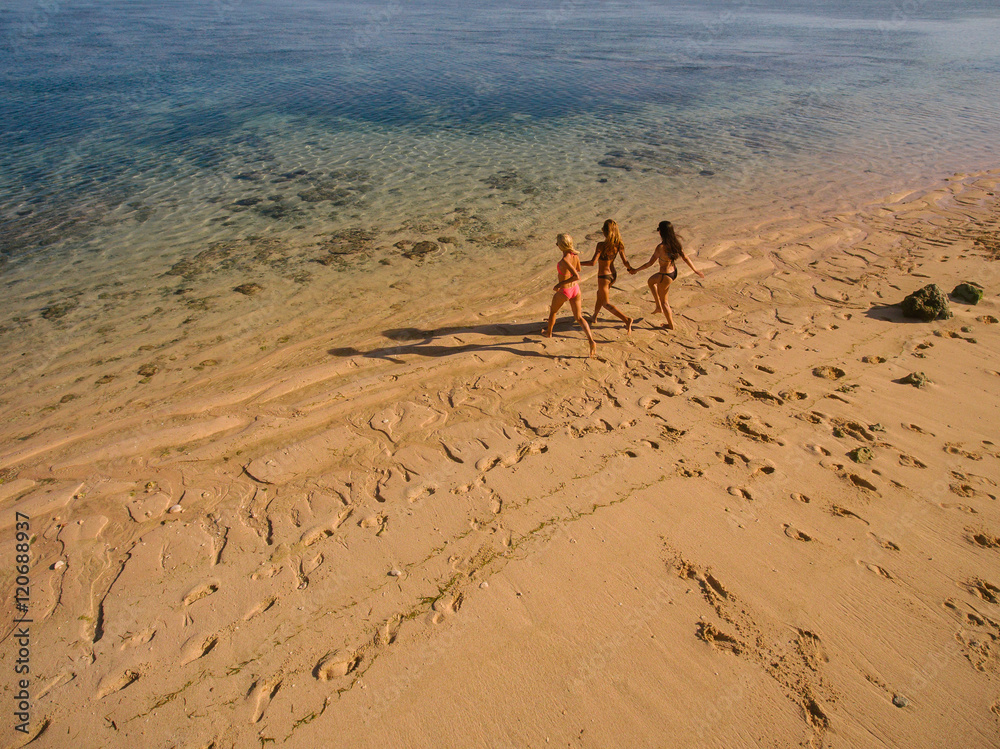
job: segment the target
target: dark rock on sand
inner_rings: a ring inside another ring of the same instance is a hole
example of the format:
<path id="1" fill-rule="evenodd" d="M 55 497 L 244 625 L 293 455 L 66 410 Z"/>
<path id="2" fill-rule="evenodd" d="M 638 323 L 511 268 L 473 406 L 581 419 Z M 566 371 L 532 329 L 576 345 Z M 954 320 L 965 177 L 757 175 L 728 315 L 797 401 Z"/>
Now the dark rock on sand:
<path id="1" fill-rule="evenodd" d="M 235 201 L 233 205 L 237 206 L 246 207 L 254 206 L 262 201 L 262 198 L 254 196 L 256 197 L 251 197 L 242 199 Z"/>
<path id="2" fill-rule="evenodd" d="M 910 384 L 918 388 L 922 387 L 930 381 L 923 372 L 913 372 L 904 377 L 899 380 L 899 384 Z"/>
<path id="3" fill-rule="evenodd" d="M 977 285 L 969 282 L 958 284 L 951 293 L 951 296 L 959 301 L 972 305 L 976 305 L 981 301 L 983 294 L 983 289 Z"/>
<path id="4" fill-rule="evenodd" d="M 458 244 L 458 238 L 451 236 L 442 236 L 437 238 L 437 241 L 442 244 Z"/>
<path id="5" fill-rule="evenodd" d="M 870 448 L 863 446 L 856 448 L 848 453 L 848 455 L 855 463 L 865 463 L 871 461 L 874 457 L 874 453 Z"/>
<path id="6" fill-rule="evenodd" d="M 392 245 L 398 249 L 405 250 L 410 249 L 414 243 L 410 240 L 401 240 Z"/>
<path id="7" fill-rule="evenodd" d="M 263 290 L 262 286 L 256 283 L 245 283 L 233 288 L 233 291 L 248 296 L 252 296 Z"/>
<path id="8" fill-rule="evenodd" d="M 44 308 L 41 313 L 41 317 L 45 319 L 57 319 L 63 317 L 78 306 L 77 300 L 67 300 L 65 301 L 53 303 Z"/>
<path id="9" fill-rule="evenodd" d="M 338 205 L 343 204 L 351 199 L 353 195 L 353 191 L 349 189 L 330 184 L 321 184 L 321 185 L 298 192 L 299 198 L 306 202 L 316 203 L 326 201 L 332 201 Z"/>
<path id="10" fill-rule="evenodd" d="M 902 310 L 905 316 L 930 322 L 937 319 L 947 319 L 952 317 L 945 294 L 937 284 L 930 284 L 906 296 L 902 303 Z"/>
<path id="11" fill-rule="evenodd" d="M 837 367 L 827 366 L 813 368 L 813 375 L 821 378 L 834 380 L 842 378 L 846 375 L 845 371 Z"/>
<path id="12" fill-rule="evenodd" d="M 247 172 L 241 172 L 234 175 L 234 179 L 245 181 L 260 181 L 264 179 L 266 175 L 261 171 L 249 171 Z"/>
<path id="13" fill-rule="evenodd" d="M 327 253 L 314 261 L 328 266 L 345 257 L 369 251 L 373 248 L 377 235 L 375 231 L 357 228 L 343 230 L 332 233 L 321 243 L 320 247 Z"/>
<path id="14" fill-rule="evenodd" d="M 151 377 L 159 371 L 157 366 L 153 364 L 144 364 L 137 370 L 137 374 L 143 377 Z"/>
<path id="15" fill-rule="evenodd" d="M 402 254 L 404 258 L 411 259 L 422 258 L 422 257 L 439 249 L 439 245 L 435 242 L 429 241 L 421 241 L 414 244 L 412 248 Z"/>
<path id="16" fill-rule="evenodd" d="M 295 211 L 283 203 L 277 202 L 271 202 L 267 204 L 255 206 L 253 211 L 267 218 L 276 219 L 283 219 L 295 213 Z"/>

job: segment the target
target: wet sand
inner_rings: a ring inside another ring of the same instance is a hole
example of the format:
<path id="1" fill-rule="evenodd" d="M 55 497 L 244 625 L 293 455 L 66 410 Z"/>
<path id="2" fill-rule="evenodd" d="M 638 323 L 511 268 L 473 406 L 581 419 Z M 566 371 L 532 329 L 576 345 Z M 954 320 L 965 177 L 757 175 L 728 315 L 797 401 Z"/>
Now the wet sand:
<path id="1" fill-rule="evenodd" d="M 630 336 L 607 314 L 594 327 L 600 358 L 588 361 L 586 341 L 564 316 L 550 341 L 538 336 L 554 284 L 555 232 L 477 254 L 467 232 L 443 243 L 435 227 L 402 227 L 386 237 L 333 236 L 309 255 L 255 239 L 163 263 L 146 288 L 104 282 L 74 296 L 54 287 L 24 298 L 15 330 L 5 331 L 0 433 L 4 548 L 13 549 L 15 510 L 31 517 L 32 719 L 28 737 L 5 728 L 5 745 L 71 746 L 246 746 L 269 740 L 290 746 L 663 746 L 995 746 L 1000 708 L 996 681 L 1000 632 L 998 387 L 1000 364 L 997 245 L 999 172 L 965 174 L 865 204 L 774 210 L 707 230 L 678 221 L 703 281 L 683 267 L 669 295 L 681 327 L 672 333 L 654 329 L 645 277 L 621 274 L 612 301 L 642 320 Z M 978 306 L 952 302 L 953 319 L 930 323 L 906 320 L 895 303 L 929 282 L 949 291 L 963 280 L 979 283 L 986 292 Z M 629 242 L 634 264 L 651 251 L 653 236 Z M 594 304 L 594 273 L 587 271 L 583 309 Z M 915 371 L 931 381 L 921 388 L 898 382 Z M 588 229 L 569 229 L 589 258 Z M 10 628 L 0 658 L 13 669 Z"/>

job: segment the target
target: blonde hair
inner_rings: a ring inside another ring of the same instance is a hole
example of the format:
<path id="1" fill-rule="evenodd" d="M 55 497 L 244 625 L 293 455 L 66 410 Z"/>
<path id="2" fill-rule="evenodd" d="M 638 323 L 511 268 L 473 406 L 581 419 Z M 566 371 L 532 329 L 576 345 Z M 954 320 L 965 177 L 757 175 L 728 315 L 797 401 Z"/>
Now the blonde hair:
<path id="1" fill-rule="evenodd" d="M 556 241 L 558 246 L 562 249 L 567 249 L 575 252 L 575 249 L 573 239 L 569 234 L 562 233 L 557 235 Z"/>
<path id="2" fill-rule="evenodd" d="M 613 219 L 609 219 L 604 222 L 602 230 L 610 247 L 614 249 L 624 249 L 624 244 L 621 237 L 617 223 Z"/>

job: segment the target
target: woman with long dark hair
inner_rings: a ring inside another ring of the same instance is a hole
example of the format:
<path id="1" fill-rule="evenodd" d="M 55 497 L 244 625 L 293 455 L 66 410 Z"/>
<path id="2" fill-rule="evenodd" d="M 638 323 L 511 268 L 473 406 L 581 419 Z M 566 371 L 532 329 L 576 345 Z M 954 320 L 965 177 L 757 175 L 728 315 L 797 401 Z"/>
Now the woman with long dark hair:
<path id="1" fill-rule="evenodd" d="M 672 282 L 677 278 L 678 272 L 676 261 L 682 258 L 697 276 L 704 279 L 704 273 L 698 270 L 686 255 L 670 221 L 661 221 L 658 226 L 661 241 L 654 250 L 650 260 L 638 268 L 631 268 L 630 273 L 635 274 L 659 261 L 659 272 L 652 275 L 648 280 L 648 285 L 654 297 L 655 307 L 653 314 L 662 312 L 667 320 L 663 327 L 671 330 L 676 329 L 671 308 L 667 300 L 667 293 Z"/>

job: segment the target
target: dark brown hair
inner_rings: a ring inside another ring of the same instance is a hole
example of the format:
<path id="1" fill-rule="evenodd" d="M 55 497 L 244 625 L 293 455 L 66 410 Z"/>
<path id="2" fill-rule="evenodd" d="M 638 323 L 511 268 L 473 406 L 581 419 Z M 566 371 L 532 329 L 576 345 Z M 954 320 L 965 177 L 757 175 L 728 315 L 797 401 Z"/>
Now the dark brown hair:
<path id="1" fill-rule="evenodd" d="M 658 230 L 661 237 L 662 243 L 666 248 L 668 257 L 674 261 L 682 255 L 682 246 L 670 221 L 661 221 L 658 226 Z"/>

